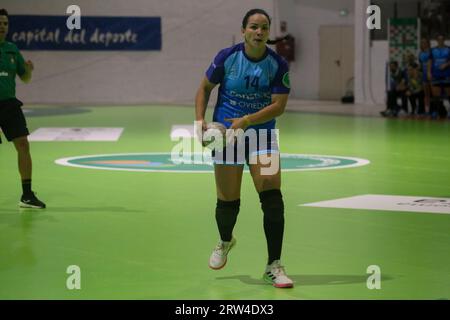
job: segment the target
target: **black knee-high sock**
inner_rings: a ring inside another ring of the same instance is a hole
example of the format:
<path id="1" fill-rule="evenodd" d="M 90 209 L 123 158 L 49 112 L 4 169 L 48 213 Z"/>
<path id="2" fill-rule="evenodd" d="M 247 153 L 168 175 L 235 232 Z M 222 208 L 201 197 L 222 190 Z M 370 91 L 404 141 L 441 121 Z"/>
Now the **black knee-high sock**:
<path id="1" fill-rule="evenodd" d="M 31 186 L 31 179 L 25 179 L 27 180 L 22 180 L 22 186 L 23 194 L 26 195 L 30 195 L 32 193 Z"/>
<path id="2" fill-rule="evenodd" d="M 438 113 L 439 109 L 439 106 L 441 101 L 440 97 L 431 97 L 430 106 L 430 113 Z"/>
<path id="3" fill-rule="evenodd" d="M 265 191 L 259 193 L 260 200 L 262 209 L 264 213 L 264 222 L 263 224 L 267 242 L 268 254 L 268 264 L 271 264 L 275 260 L 279 260 L 281 256 L 283 238 L 284 228 L 284 205 L 281 192 L 279 189 L 273 189 Z"/>
<path id="4" fill-rule="evenodd" d="M 215 215 L 218 228 L 220 235 L 222 241 L 231 241 L 232 237 L 232 232 L 236 222 L 239 211 L 240 205 L 240 199 L 232 201 L 225 201 L 218 199 L 216 207 L 216 213 Z"/>

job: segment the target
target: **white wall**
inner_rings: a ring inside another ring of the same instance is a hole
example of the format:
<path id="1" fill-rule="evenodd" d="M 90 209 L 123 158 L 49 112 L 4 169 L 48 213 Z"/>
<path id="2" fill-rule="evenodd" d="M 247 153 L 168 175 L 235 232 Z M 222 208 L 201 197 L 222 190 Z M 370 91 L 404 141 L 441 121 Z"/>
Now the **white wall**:
<path id="1" fill-rule="evenodd" d="M 320 26 L 325 25 L 354 25 L 354 0 L 281 0 L 277 2 L 278 6 L 278 19 L 288 21 L 288 30 L 296 39 L 296 61 L 291 64 L 291 73 L 292 97 L 304 99 L 318 99 L 319 95 L 319 30 Z M 348 15 L 343 17 L 339 15 L 339 10 L 344 8 L 348 10 Z"/>
<path id="2" fill-rule="evenodd" d="M 373 101 L 377 104 L 385 104 L 386 92 L 385 80 L 386 74 L 386 64 L 389 60 L 388 41 L 373 41 L 370 49 L 371 57 L 370 89 L 371 88 L 369 93 Z"/>
<path id="3" fill-rule="evenodd" d="M 199 82 L 214 55 L 222 48 L 231 45 L 234 37 L 236 42 L 241 41 L 240 28 L 242 17 L 248 9 L 259 7 L 268 11 L 273 17 L 272 37 L 279 33 L 279 20 L 286 20 L 290 31 L 297 39 L 297 59 L 291 66 L 292 98 L 305 99 L 318 99 L 319 87 L 319 29 L 321 25 L 353 25 L 355 20 L 355 0 L 163 0 L 76 0 L 84 15 L 119 16 L 162 16 L 162 51 L 134 52 L 91 52 L 23 51 L 24 56 L 36 63 L 32 83 L 25 85 L 18 82 L 17 92 L 19 97 L 27 103 L 102 104 L 144 104 L 157 102 L 166 103 L 177 102 L 192 103 Z M 65 15 L 66 7 L 74 2 L 70 0 L 2 0 L 1 7 L 7 8 L 11 14 L 38 14 Z M 387 42 L 374 42 L 371 50 L 371 91 L 376 103 L 384 103 L 384 63 L 387 59 Z M 338 10 L 346 8 L 349 12 L 348 16 L 341 17 Z M 361 52 L 355 51 L 355 65 L 361 57 Z M 215 103 L 215 95 L 210 101 Z"/>
<path id="4" fill-rule="evenodd" d="M 24 51 L 23 55 L 34 62 L 35 68 L 32 83 L 25 85 L 18 83 L 16 96 L 28 103 L 58 103 L 133 104 L 157 102 L 193 102 L 196 89 L 205 71 L 219 49 L 232 45 L 233 35 L 237 42 L 241 40 L 240 29 L 242 18 L 247 10 L 257 7 L 267 10 L 269 14 L 273 13 L 273 0 L 126 0 L 77 0 L 76 4 L 80 6 L 82 15 L 113 16 L 162 16 L 162 51 L 134 52 L 88 52 Z M 74 2 L 70 0 L 2 0 L 1 7 L 5 8 L 12 14 L 66 15 L 66 7 Z"/>

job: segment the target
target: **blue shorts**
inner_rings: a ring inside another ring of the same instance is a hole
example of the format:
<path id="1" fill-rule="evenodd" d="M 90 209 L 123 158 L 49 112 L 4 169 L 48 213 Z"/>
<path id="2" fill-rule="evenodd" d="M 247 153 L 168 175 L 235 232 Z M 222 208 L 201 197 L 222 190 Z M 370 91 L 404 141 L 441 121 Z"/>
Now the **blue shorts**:
<path id="1" fill-rule="evenodd" d="M 246 131 L 244 136 L 237 137 L 233 143 L 227 144 L 224 148 L 219 150 L 215 149 L 212 150 L 212 160 L 214 164 L 237 165 L 243 165 L 244 163 L 251 164 L 256 163 L 256 156 L 267 154 L 275 154 L 279 153 L 278 138 L 277 130 L 273 129 L 260 129 L 258 130 L 250 129 Z"/>
<path id="2" fill-rule="evenodd" d="M 447 87 L 450 86 L 450 77 L 433 77 L 431 83 L 432 87 L 433 86 Z"/>

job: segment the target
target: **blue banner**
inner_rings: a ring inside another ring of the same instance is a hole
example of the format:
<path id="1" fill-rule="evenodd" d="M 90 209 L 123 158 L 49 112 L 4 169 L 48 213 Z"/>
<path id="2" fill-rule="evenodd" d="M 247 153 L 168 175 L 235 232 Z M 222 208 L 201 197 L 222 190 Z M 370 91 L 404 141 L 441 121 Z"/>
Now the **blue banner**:
<path id="1" fill-rule="evenodd" d="M 102 50 L 161 50 L 161 17 L 105 17 L 81 16 L 81 29 L 68 30 L 66 23 L 69 16 L 49 16 L 27 15 L 9 15 L 9 31 L 7 40 L 14 43 L 22 50 Z"/>

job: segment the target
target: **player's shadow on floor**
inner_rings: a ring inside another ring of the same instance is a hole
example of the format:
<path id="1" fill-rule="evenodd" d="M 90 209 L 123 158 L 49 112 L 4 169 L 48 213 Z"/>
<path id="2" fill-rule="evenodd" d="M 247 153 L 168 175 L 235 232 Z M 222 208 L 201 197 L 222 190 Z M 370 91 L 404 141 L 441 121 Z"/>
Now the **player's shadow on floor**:
<path id="1" fill-rule="evenodd" d="M 135 210 L 129 209 L 122 207 L 103 207 L 100 206 L 96 207 L 52 207 L 45 209 L 47 212 L 64 213 L 74 213 L 78 212 L 82 213 L 91 212 L 101 212 L 122 213 L 142 213 L 145 211 L 141 210 Z"/>
<path id="2" fill-rule="evenodd" d="M 72 106 L 63 106 L 49 107 L 31 108 L 27 108 L 26 105 L 23 109 L 23 111 L 27 117 L 37 117 L 54 116 L 58 116 L 63 115 L 61 116 L 70 115 L 84 113 L 93 112 L 89 109 L 80 107 Z"/>
<path id="3" fill-rule="evenodd" d="M 32 212 L 36 214 L 43 213 L 74 213 L 78 212 L 82 213 L 91 212 L 100 212 L 123 213 L 143 213 L 146 211 L 140 210 L 133 210 L 122 207 L 62 207 L 54 207 L 52 206 L 45 209 L 30 209 L 24 208 L 4 209 L 0 209 L 0 215 L 4 213 L 12 214 L 16 214 L 22 212 Z"/>
<path id="4" fill-rule="evenodd" d="M 363 275 L 310 275 L 289 275 L 290 278 L 297 284 L 305 286 L 324 285 L 340 285 L 358 283 L 366 283 L 371 274 Z M 231 279 L 238 280 L 248 285 L 268 285 L 262 278 L 253 278 L 248 275 L 236 275 L 238 276 L 218 277 L 215 279 L 220 280 L 229 280 Z M 394 277 L 387 275 L 381 276 L 381 281 L 386 281 L 394 279 Z"/>

